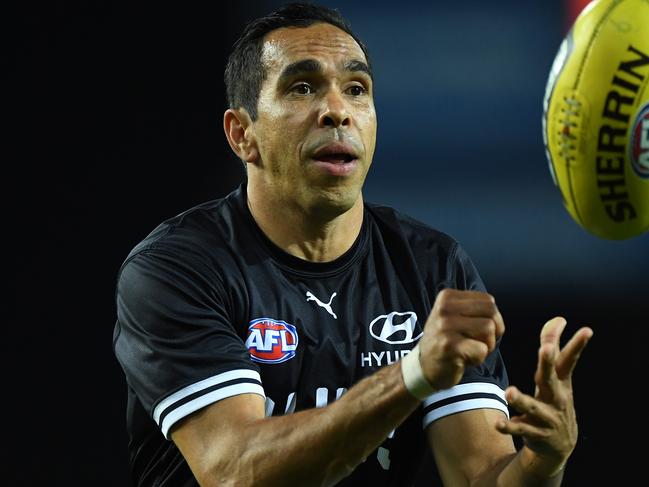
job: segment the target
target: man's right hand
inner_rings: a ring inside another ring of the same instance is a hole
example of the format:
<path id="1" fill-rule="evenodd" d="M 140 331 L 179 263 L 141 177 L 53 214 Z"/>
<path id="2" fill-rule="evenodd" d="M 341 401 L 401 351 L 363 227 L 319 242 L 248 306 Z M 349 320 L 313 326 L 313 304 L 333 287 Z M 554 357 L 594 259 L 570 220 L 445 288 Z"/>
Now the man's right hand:
<path id="1" fill-rule="evenodd" d="M 424 327 L 424 334 L 419 343 L 420 353 L 420 361 L 424 375 L 430 384 L 438 390 L 450 388 L 460 381 L 466 366 L 473 366 L 481 364 L 489 353 L 494 350 L 496 342 L 505 330 L 503 319 L 495 303 L 495 298 L 486 292 L 444 289 L 437 296 L 432 310 Z"/>

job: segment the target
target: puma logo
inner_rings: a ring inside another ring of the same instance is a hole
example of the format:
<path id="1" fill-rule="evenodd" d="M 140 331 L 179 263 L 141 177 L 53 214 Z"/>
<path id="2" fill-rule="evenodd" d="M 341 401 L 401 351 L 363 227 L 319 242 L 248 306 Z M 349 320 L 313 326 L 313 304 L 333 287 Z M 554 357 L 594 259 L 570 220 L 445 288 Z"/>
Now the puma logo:
<path id="1" fill-rule="evenodd" d="M 314 301 L 319 306 L 325 309 L 328 313 L 332 315 L 335 320 L 337 317 L 332 308 L 331 305 L 333 298 L 338 294 L 335 292 L 333 293 L 328 303 L 324 303 L 316 297 L 309 291 L 307 291 L 306 294 L 307 301 Z"/>

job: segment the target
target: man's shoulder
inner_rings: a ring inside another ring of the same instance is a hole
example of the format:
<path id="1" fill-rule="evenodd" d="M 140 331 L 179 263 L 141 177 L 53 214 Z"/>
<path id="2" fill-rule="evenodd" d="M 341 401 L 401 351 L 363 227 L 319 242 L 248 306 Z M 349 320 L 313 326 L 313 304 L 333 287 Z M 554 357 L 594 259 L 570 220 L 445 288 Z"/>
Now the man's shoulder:
<path id="1" fill-rule="evenodd" d="M 239 216 L 236 210 L 237 199 L 241 197 L 241 187 L 226 196 L 201 203 L 165 220 L 158 225 L 144 238 L 135 245 L 125 259 L 123 266 L 140 254 L 151 253 L 166 254 L 172 257 L 203 261 L 207 254 L 218 252 L 232 240 L 230 233 L 237 227 L 236 222 Z"/>
<path id="2" fill-rule="evenodd" d="M 450 253 L 459 244 L 452 236 L 393 207 L 369 202 L 365 202 L 365 206 L 382 233 L 394 233 L 399 235 L 408 242 L 411 247 L 416 248 L 429 249 L 433 246 L 443 249 Z"/>
<path id="3" fill-rule="evenodd" d="M 366 203 L 366 207 L 378 229 L 379 238 L 381 238 L 388 253 L 392 254 L 391 260 L 404 263 L 403 253 L 411 258 L 404 261 L 413 261 L 417 270 L 424 280 L 442 284 L 446 287 L 462 289 L 484 290 L 484 285 L 481 280 L 477 270 L 467 253 L 455 238 L 425 223 L 388 206 Z"/>

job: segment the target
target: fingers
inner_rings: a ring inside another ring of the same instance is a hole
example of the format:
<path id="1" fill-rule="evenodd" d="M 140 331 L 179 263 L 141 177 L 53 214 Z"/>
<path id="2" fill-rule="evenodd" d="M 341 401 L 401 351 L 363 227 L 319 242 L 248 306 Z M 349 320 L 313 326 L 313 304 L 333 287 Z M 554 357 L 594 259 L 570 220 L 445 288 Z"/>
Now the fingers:
<path id="1" fill-rule="evenodd" d="M 475 291 L 464 291 L 449 289 L 444 289 L 437 296 L 432 314 L 439 318 L 441 326 L 447 330 L 461 333 L 467 337 L 485 342 L 490 351 L 494 349 L 496 340 L 503 335 L 505 328 L 503 319 L 495 303 L 495 299 L 487 293 Z"/>
<path id="2" fill-rule="evenodd" d="M 558 394 L 558 380 L 556 370 L 556 360 L 558 355 L 557 348 L 549 344 L 541 346 L 538 352 L 538 361 L 535 376 L 536 392 L 535 396 L 547 403 L 556 402 Z"/>
<path id="3" fill-rule="evenodd" d="M 496 339 L 504 334 L 505 327 L 503 318 L 495 303 L 487 293 L 483 299 L 460 300 L 449 303 L 445 310 L 448 313 L 471 318 L 485 318 L 493 322 L 494 327 L 492 332 Z"/>
<path id="4" fill-rule="evenodd" d="M 507 389 L 505 393 L 509 406 L 513 407 L 518 411 L 526 416 L 529 422 L 537 426 L 551 426 L 554 422 L 554 413 L 555 409 L 550 405 L 533 397 L 523 393 L 513 386 Z"/>
<path id="5" fill-rule="evenodd" d="M 556 369 L 558 378 L 563 381 L 570 378 L 582 352 L 593 335 L 593 330 L 588 327 L 582 327 L 577 331 L 563 349 L 560 354 L 557 360 Z"/>
<path id="6" fill-rule="evenodd" d="M 550 383 L 556 378 L 556 372 L 555 368 L 558 355 L 557 347 L 548 345 L 544 345 L 539 349 L 538 358 L 538 367 L 541 374 L 540 375 L 541 382 Z"/>
<path id="7" fill-rule="evenodd" d="M 578 429 L 573 408 L 571 404 L 564 409 L 559 409 L 555 405 L 546 403 L 528 395 L 521 393 L 516 387 L 509 387 L 505 392 L 510 406 L 523 413 L 508 420 L 502 419 L 496 422 L 496 429 L 503 434 L 523 436 L 527 447 L 553 462 L 564 463 L 573 450 L 577 440 Z"/>
<path id="8" fill-rule="evenodd" d="M 532 397 L 521 392 L 516 387 L 509 387 L 506 391 L 506 395 L 509 405 L 513 407 L 523 415 L 513 417 L 508 420 L 504 418 L 496 423 L 496 427 L 501 433 L 514 435 L 523 436 L 529 439 L 542 439 L 547 438 L 550 433 L 555 422 L 552 408 L 548 405 Z"/>
<path id="9" fill-rule="evenodd" d="M 493 320 L 486 318 L 475 318 L 461 316 L 446 320 L 443 317 L 440 323 L 440 331 L 454 337 L 475 340 L 481 342 L 485 345 L 489 352 L 495 348 L 497 338 L 495 332 L 496 326 Z"/>
<path id="10" fill-rule="evenodd" d="M 560 338 L 563 331 L 567 323 L 563 317 L 556 317 L 547 321 L 544 325 L 541 331 L 540 339 L 541 343 L 541 347 L 547 344 L 557 347 L 559 346 Z"/>
<path id="11" fill-rule="evenodd" d="M 457 349 L 457 353 L 464 363 L 470 365 L 477 366 L 481 364 L 491 350 L 484 342 L 470 339 L 471 340 L 462 339 L 458 344 Z"/>
<path id="12" fill-rule="evenodd" d="M 547 437 L 548 435 L 547 429 L 543 427 L 534 425 L 521 421 L 518 416 L 508 420 L 504 419 L 497 422 L 496 427 L 501 433 L 506 434 L 529 437 L 530 438 L 542 439 Z"/>
<path id="13" fill-rule="evenodd" d="M 429 382 L 439 388 L 446 388 L 456 384 L 461 377 L 467 365 L 480 365 L 490 352 L 495 349 L 498 338 L 504 331 L 503 319 L 496 306 L 493 296 L 483 292 L 445 289 L 438 293 L 433 308 L 424 328 L 424 335 L 420 342 L 421 361 L 424 375 Z"/>
<path id="14" fill-rule="evenodd" d="M 538 388 L 546 395 L 551 392 L 555 378 L 561 381 L 569 380 L 581 354 L 593 334 L 593 330 L 588 327 L 583 327 L 576 332 L 563 349 L 559 348 L 560 337 L 566 325 L 565 318 L 557 317 L 547 321 L 541 332 L 541 348 L 539 352 L 539 362 L 535 378 Z"/>
<path id="15" fill-rule="evenodd" d="M 562 350 L 560 346 L 561 336 L 567 321 L 559 316 L 550 320 L 544 325 L 540 334 L 540 347 L 538 353 L 538 363 L 535 376 L 536 388 L 534 397 L 521 393 L 516 387 L 511 387 L 506 390 L 506 397 L 510 405 L 522 414 L 496 423 L 496 428 L 500 433 L 522 436 L 529 451 L 535 452 L 540 457 L 548 459 L 552 462 L 563 465 L 573 450 L 577 440 L 578 432 L 571 389 L 570 376 L 582 351 L 593 334 L 591 328 L 584 327 L 577 331 Z"/>
<path id="16" fill-rule="evenodd" d="M 567 323 L 565 319 L 561 317 L 556 317 L 547 321 L 543 327 L 540 334 L 540 339 L 541 345 L 538 354 L 538 361 L 535 376 L 535 381 L 537 388 L 537 397 L 546 402 L 556 402 L 558 397 L 558 381 L 556 369 L 556 363 L 559 355 L 560 345 L 560 337 Z M 558 404 L 559 407 L 563 407 L 563 404 Z"/>

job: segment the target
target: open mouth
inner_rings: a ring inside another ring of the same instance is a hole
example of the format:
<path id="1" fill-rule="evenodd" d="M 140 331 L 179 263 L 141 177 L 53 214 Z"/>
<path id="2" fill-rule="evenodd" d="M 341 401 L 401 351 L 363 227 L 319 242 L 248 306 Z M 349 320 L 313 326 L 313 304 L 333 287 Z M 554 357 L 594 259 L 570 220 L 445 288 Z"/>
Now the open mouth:
<path id="1" fill-rule="evenodd" d="M 335 177 L 347 177 L 356 173 L 358 169 L 358 157 L 355 147 L 349 143 L 336 141 L 320 147 L 312 156 L 316 167 L 325 173 Z"/>
<path id="2" fill-rule="evenodd" d="M 358 157 L 354 148 L 351 144 L 343 142 L 332 142 L 318 149 L 313 156 L 314 160 L 332 164 L 341 164 L 350 163 L 356 160 Z"/>
<path id="3" fill-rule="evenodd" d="M 334 153 L 332 154 L 325 154 L 316 156 L 315 159 L 321 161 L 332 163 L 348 163 L 354 160 L 356 158 L 352 154 L 344 153 Z"/>

